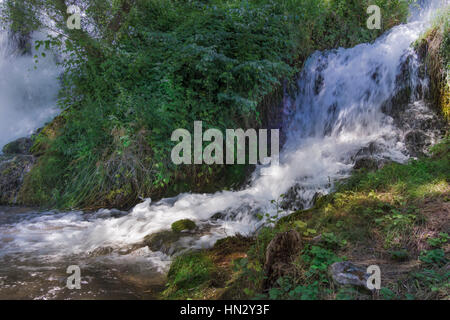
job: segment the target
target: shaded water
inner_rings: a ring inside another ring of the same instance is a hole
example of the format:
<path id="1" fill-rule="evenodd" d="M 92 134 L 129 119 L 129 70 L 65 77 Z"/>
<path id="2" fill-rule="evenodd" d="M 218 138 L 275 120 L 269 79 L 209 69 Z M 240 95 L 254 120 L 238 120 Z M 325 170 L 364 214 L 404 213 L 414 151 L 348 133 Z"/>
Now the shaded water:
<path id="1" fill-rule="evenodd" d="M 284 111 L 287 140 L 280 157 L 280 167 L 268 168 L 265 175 L 259 174 L 264 167 L 258 167 L 249 185 L 240 191 L 224 191 L 213 194 L 181 194 L 177 197 L 153 203 L 148 199 L 130 211 L 102 210 L 94 213 L 74 212 L 38 212 L 0 208 L 0 298 L 60 299 L 65 298 L 152 298 L 159 289 L 171 258 L 162 252 L 152 252 L 146 247 L 137 249 L 134 245 L 141 242 L 146 235 L 169 229 L 172 223 L 183 218 L 196 221 L 200 231 L 194 235 L 187 234 L 176 245 L 185 248 L 197 248 L 210 247 L 218 239 L 239 233 L 252 234 L 266 222 L 257 218 L 258 213 L 277 214 L 278 208 L 270 202 L 295 187 L 297 198 L 308 208 L 317 192 L 326 193 L 331 190 L 334 182 L 348 176 L 354 164 L 354 156 L 368 144 L 377 145 L 375 157 L 402 162 L 409 158 L 404 142 L 405 131 L 396 126 L 393 119 L 382 112 L 382 106 L 398 92 L 397 78 L 407 60 L 412 75 L 409 84 L 417 95 L 411 96 L 411 101 L 425 110 L 427 106 L 421 99 L 420 88 L 426 88 L 427 80 L 419 78 L 417 58 L 410 46 L 427 27 L 430 14 L 435 8 L 423 10 L 421 15 L 415 15 L 409 23 L 394 28 L 372 44 L 363 44 L 353 48 L 314 53 L 309 59 L 298 81 L 298 94 L 288 100 Z M 66 269 L 70 265 L 79 265 L 82 273 L 82 290 L 65 289 Z M 444 2 L 432 1 L 435 6 L 442 6 Z"/>

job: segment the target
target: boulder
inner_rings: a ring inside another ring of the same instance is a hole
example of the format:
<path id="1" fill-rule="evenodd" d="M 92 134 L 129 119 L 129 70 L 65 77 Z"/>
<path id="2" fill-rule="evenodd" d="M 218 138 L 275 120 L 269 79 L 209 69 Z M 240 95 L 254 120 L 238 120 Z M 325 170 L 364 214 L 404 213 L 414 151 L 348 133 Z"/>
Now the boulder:
<path id="1" fill-rule="evenodd" d="M 337 262 L 332 264 L 329 268 L 329 273 L 335 283 L 340 286 L 352 286 L 362 288 L 367 288 L 367 281 L 370 276 L 371 275 L 366 273 L 366 268 L 357 265 L 349 261 L 343 262 Z"/>
<path id="2" fill-rule="evenodd" d="M 294 267 L 292 263 L 299 254 L 302 248 L 302 243 L 300 234 L 294 230 L 277 234 L 270 242 L 266 250 L 264 270 L 267 277 L 264 282 L 264 287 L 269 288 L 281 277 L 289 274 L 292 272 Z"/>
<path id="3" fill-rule="evenodd" d="M 24 180 L 25 175 L 30 171 L 35 162 L 35 157 L 30 155 L 16 155 L 12 156 L 0 156 L 0 204 L 17 204 L 17 196 L 22 185 Z"/>

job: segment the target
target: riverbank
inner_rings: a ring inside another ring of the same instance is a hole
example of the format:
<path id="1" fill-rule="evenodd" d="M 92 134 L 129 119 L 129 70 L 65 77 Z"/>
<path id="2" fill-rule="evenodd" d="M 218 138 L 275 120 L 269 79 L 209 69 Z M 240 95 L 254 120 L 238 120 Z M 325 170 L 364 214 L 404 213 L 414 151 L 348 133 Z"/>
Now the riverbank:
<path id="1" fill-rule="evenodd" d="M 450 261 L 450 184 L 449 166 L 450 160 L 450 142 L 447 138 L 434 147 L 431 156 L 411 161 L 407 164 L 390 164 L 376 172 L 364 170 L 358 171 L 332 194 L 318 199 L 313 208 L 296 212 L 276 222 L 274 227 L 265 227 L 254 237 L 230 237 L 217 242 L 214 248 L 185 254 L 175 259 L 169 272 L 167 288 L 161 297 L 171 299 L 249 299 L 253 298 L 278 299 L 450 299 L 448 266 Z M 328 269 L 332 264 L 340 261 L 348 261 L 361 266 L 377 265 L 381 268 L 382 290 L 372 293 L 360 286 L 342 285 L 335 282 Z M 299 238 L 286 236 L 293 231 Z M 277 255 L 274 261 L 270 256 L 274 251 Z M 274 250 L 267 249 L 276 246 Z"/>

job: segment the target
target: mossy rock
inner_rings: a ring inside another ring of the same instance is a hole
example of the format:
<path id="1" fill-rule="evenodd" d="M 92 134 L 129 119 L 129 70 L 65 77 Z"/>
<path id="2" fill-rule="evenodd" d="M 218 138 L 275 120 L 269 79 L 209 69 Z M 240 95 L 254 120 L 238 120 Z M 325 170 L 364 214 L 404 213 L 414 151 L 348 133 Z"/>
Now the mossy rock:
<path id="1" fill-rule="evenodd" d="M 30 171 L 33 166 L 35 162 L 35 158 L 33 156 L 25 155 L 17 155 L 13 156 L 0 156 L 0 203 L 10 205 L 17 204 L 18 200 L 17 198 L 20 189 L 23 183 L 25 175 Z"/>
<path id="2" fill-rule="evenodd" d="M 24 155 L 28 155 L 30 154 L 30 150 L 33 144 L 33 141 L 29 138 L 20 138 L 16 140 L 7 144 L 3 147 L 2 152 L 5 154 L 9 154 L 14 155 L 19 154 Z"/>
<path id="3" fill-rule="evenodd" d="M 172 224 L 171 227 L 174 232 L 178 232 L 194 230 L 196 227 L 196 223 L 191 220 L 187 219 L 183 219 L 178 221 L 177 221 Z"/>
<path id="4" fill-rule="evenodd" d="M 144 239 L 144 245 L 149 247 L 150 250 L 155 251 L 160 251 L 166 254 L 172 254 L 176 251 L 176 247 L 173 245 L 181 238 L 181 234 L 179 233 L 168 230 L 164 231 L 148 235 Z"/>

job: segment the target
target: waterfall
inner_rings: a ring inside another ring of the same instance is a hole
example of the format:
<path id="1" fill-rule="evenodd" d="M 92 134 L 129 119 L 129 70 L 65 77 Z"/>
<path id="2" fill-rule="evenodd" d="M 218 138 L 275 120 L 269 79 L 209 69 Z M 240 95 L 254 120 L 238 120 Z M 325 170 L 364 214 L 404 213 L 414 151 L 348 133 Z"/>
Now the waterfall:
<path id="1" fill-rule="evenodd" d="M 58 112 L 56 101 L 59 85 L 58 77 L 61 72 L 55 63 L 53 55 L 49 54 L 45 57 L 34 49 L 32 44 L 34 40 L 43 39 L 43 35 L 35 34 L 28 45 L 32 50 L 28 53 L 23 53 L 19 46 L 25 44 L 28 39 L 18 39 L 14 37 L 7 31 L 0 31 L 0 150 L 7 143 L 15 139 L 29 135 L 53 118 Z M 34 57 L 39 55 L 38 60 Z"/>
<path id="2" fill-rule="evenodd" d="M 257 218 L 259 214 L 279 215 L 279 208 L 270 201 L 280 199 L 280 195 L 294 192 L 304 208 L 309 207 L 317 193 L 326 194 L 332 190 L 334 182 L 349 176 L 357 154 L 369 146 L 374 146 L 374 156 L 380 159 L 404 162 L 410 157 L 404 141 L 405 132 L 382 108 L 398 93 L 400 76 L 405 63 L 411 69 L 409 82 L 414 92 L 427 87 L 427 80 L 419 77 L 417 70 L 419 64 L 411 45 L 428 26 L 431 15 L 443 2 L 434 1 L 429 9 L 415 12 L 408 23 L 395 27 L 373 43 L 359 45 L 353 48 L 314 53 L 307 61 L 297 83 L 297 95 L 288 99 L 284 121 L 287 139 L 280 156 L 280 166 L 269 168 L 261 175 L 262 166 L 257 168 L 248 186 L 240 191 L 223 191 L 212 194 L 198 194 L 186 193 L 154 203 L 149 198 L 127 213 L 104 209 L 94 213 L 73 212 L 63 213 L 50 212 L 17 215 L 14 220 L 0 226 L 0 256 L 15 254 L 23 259 L 27 256 L 40 257 L 53 261 L 65 256 L 83 256 L 100 248 L 109 248 L 116 253 L 125 247 L 141 242 L 147 235 L 169 229 L 172 223 L 183 218 L 195 221 L 201 232 L 184 236 L 177 243 L 183 248 L 195 248 L 210 247 L 218 239 L 236 234 L 252 234 L 266 222 Z M 56 69 L 45 63 L 34 72 L 31 57 L 6 57 L 2 50 L 0 61 L 0 97 L 1 127 L 0 145 L 14 137 L 23 135 L 34 129 L 54 112 L 53 100 L 56 84 Z M 163 253 L 141 250 L 140 254 L 162 271 L 171 259 Z M 426 109 L 420 94 L 411 95 L 411 106 L 419 104 Z M 285 209 L 281 214 L 286 215 L 292 211 Z"/>

